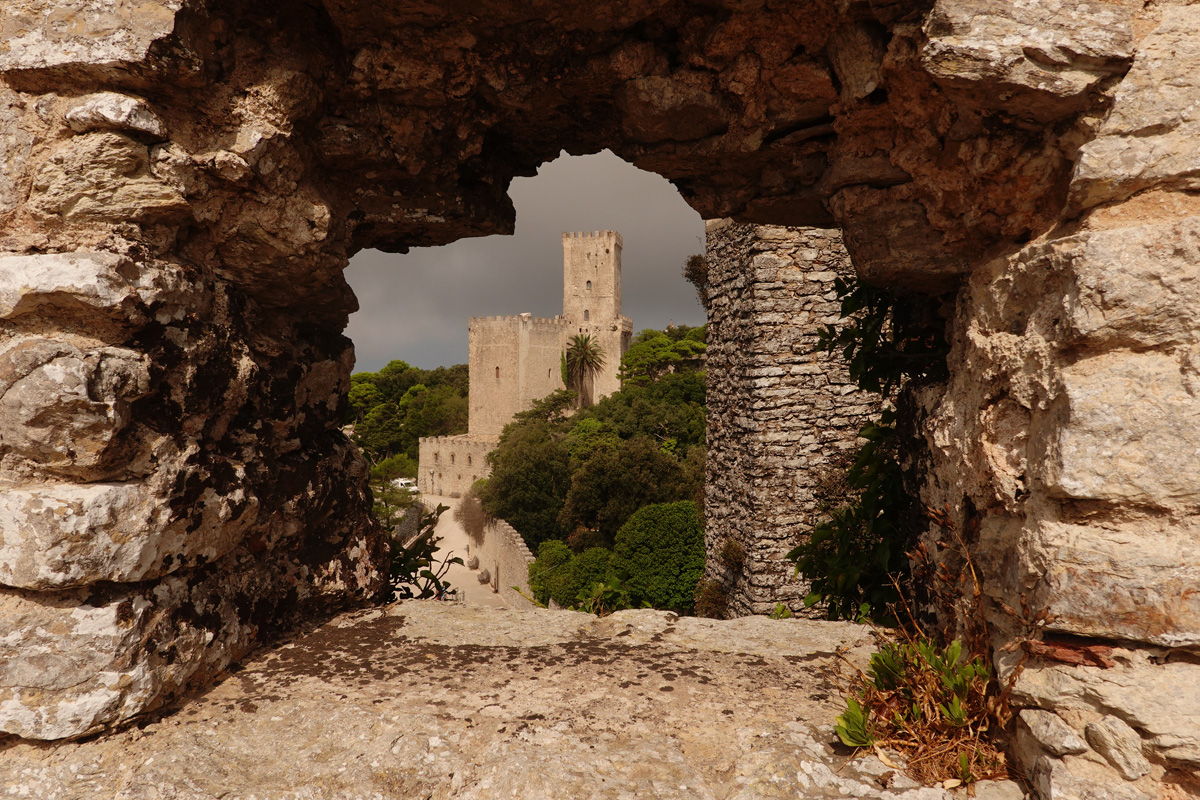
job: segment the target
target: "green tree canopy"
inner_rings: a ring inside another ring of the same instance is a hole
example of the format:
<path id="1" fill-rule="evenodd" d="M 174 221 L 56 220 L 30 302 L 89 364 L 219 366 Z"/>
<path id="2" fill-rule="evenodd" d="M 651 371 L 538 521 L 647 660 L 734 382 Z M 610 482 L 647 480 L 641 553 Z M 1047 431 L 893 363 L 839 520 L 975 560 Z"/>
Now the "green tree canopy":
<path id="1" fill-rule="evenodd" d="M 606 541 L 612 542 L 621 526 L 641 507 L 651 504 L 692 498 L 697 493 L 697 476 L 689 473 L 679 459 L 649 438 L 643 436 L 622 443 L 618 448 L 604 448 L 597 451 L 572 475 L 570 487 L 558 520 L 564 529 L 571 530 L 580 525 L 600 531 Z"/>
<path id="2" fill-rule="evenodd" d="M 641 508 L 625 523 L 617 534 L 610 567 L 640 591 L 653 607 L 691 613 L 696 586 L 703 574 L 705 554 L 703 525 L 697 506 L 688 500 L 674 503 L 652 505 Z"/>
<path id="3" fill-rule="evenodd" d="M 557 522 L 570 482 L 570 456 L 550 422 L 533 420 L 520 424 L 514 423 L 505 427 L 499 446 L 488 456 L 493 470 L 481 494 L 482 507 L 489 516 L 507 521 L 520 533 L 528 546 L 533 550 L 544 540 L 565 538 L 567 531 Z"/>
<path id="4" fill-rule="evenodd" d="M 622 360 L 619 374 L 624 387 L 645 386 L 669 372 L 692 371 L 702 368 L 706 347 L 705 341 L 706 327 L 671 326 L 664 331 L 650 329 L 644 330 L 635 338 Z"/>
<path id="5" fill-rule="evenodd" d="M 467 429 L 468 405 L 468 372 L 466 364 L 423 371 L 400 360 L 393 360 L 377 373 L 362 372 L 352 375 L 345 421 L 355 423 L 354 439 L 372 459 L 379 459 L 402 452 L 414 461 L 418 458 L 418 441 L 420 437 L 465 433 Z"/>

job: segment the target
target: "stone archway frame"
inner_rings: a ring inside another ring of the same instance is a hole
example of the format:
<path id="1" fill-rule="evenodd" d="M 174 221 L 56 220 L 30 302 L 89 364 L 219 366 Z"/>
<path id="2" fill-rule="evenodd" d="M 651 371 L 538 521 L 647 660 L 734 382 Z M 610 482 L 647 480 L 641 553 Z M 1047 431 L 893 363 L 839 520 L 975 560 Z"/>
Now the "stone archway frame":
<path id="1" fill-rule="evenodd" d="M 75 736 L 120 722 L 211 676 L 274 630 L 322 610 L 362 601 L 381 587 L 384 538 L 368 519 L 364 464 L 336 428 L 352 357 L 341 331 L 355 302 L 340 274 L 350 253 L 365 246 L 397 250 L 512 229 L 507 183 L 559 153 L 611 149 L 638 166 L 668 176 L 701 215 L 789 225 L 840 225 L 857 270 L 870 280 L 917 292 L 960 286 L 950 387 L 931 402 L 929 504 L 977 516 L 987 593 L 1008 603 L 1023 594 L 1055 613 L 1054 632 L 1114 642 L 1117 666 L 1106 671 L 1039 660 L 1027 665 L 1017 695 L 1028 704 L 1059 709 L 1100 757 L 1084 764 L 1027 726 L 1026 764 L 1049 787 L 1131 772 L 1117 764 L 1111 730 L 1134 731 L 1125 749 L 1149 755 L 1147 782 L 1200 766 L 1200 709 L 1184 708 L 1171 686 L 1194 684 L 1192 656 L 1200 640 L 1193 585 L 1196 572 L 1192 293 L 1195 123 L 1184 113 L 1199 91 L 1196 7 L 1118 2 L 935 0 L 534 2 L 259 4 L 252 15 L 231 0 L 120 0 L 97 11 L 81 0 L 14 0 L 0 28 L 0 236 L 5 257 L 0 275 L 0 479 L 8 489 L 0 516 L 0 730 L 40 739 Z M 997 611 L 998 637 L 1023 633 Z"/>

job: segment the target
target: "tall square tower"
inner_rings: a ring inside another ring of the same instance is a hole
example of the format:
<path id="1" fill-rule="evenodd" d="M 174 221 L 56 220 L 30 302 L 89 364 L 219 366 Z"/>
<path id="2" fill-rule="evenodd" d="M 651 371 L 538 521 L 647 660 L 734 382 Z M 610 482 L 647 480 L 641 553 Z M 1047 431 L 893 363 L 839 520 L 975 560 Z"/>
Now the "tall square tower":
<path id="1" fill-rule="evenodd" d="M 577 334 L 590 334 L 605 352 L 605 367 L 593 384 L 595 397 L 606 396 L 620 389 L 618 374 L 621 358 L 627 350 L 632 337 L 632 320 L 622 315 L 621 280 L 623 238 L 615 231 L 595 231 L 591 232 L 566 232 L 562 233 L 563 253 L 563 316 L 569 325 L 568 338 Z"/>

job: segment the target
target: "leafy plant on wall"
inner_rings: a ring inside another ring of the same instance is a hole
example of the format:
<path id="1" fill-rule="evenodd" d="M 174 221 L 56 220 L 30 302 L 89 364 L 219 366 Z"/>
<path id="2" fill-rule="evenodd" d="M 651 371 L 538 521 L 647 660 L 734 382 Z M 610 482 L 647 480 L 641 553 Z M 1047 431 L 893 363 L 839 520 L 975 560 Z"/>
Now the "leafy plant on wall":
<path id="1" fill-rule="evenodd" d="M 839 279 L 835 285 L 841 300 L 842 322 L 822 330 L 820 348 L 843 358 L 853 379 L 861 389 L 882 395 L 886 409 L 858 432 L 863 442 L 844 478 L 850 500 L 830 512 L 787 557 L 796 564 L 796 572 L 811 585 L 806 605 L 823 605 L 830 619 L 888 618 L 889 608 L 900 598 L 896 588 L 910 570 L 906 553 L 915 541 L 916 531 L 906 526 L 916 501 L 905 490 L 893 403 L 904 386 L 912 382 L 939 380 L 946 376 L 944 322 L 929 312 L 933 303 L 905 297 L 852 280 Z"/>

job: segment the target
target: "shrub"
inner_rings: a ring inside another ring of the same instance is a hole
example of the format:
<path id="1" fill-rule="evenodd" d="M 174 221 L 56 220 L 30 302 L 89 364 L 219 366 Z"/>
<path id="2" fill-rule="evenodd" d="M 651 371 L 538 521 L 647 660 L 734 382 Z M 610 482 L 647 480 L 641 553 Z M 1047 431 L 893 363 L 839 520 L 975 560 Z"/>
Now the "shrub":
<path id="1" fill-rule="evenodd" d="M 737 539 L 726 539 L 720 551 L 720 560 L 722 564 L 731 573 L 735 576 L 740 576 L 745 563 L 746 555 L 745 547 Z"/>
<path id="2" fill-rule="evenodd" d="M 728 608 L 728 595 L 722 584 L 718 581 L 707 579 L 703 579 L 698 582 L 694 598 L 694 609 L 697 616 L 719 619 L 725 618 Z"/>
<path id="3" fill-rule="evenodd" d="M 532 594 L 538 602 L 546 604 L 550 596 L 550 591 L 546 580 L 556 575 L 559 568 L 571 561 L 573 557 L 571 550 L 565 543 L 559 540 L 547 540 L 538 545 L 537 558 L 529 567 L 529 583 Z M 557 572 L 548 575 L 552 569 Z"/>
<path id="4" fill-rule="evenodd" d="M 584 526 L 579 526 L 568 536 L 566 542 L 573 552 L 580 553 L 588 549 L 595 547 L 602 547 L 607 544 L 602 533 L 600 531 L 588 528 Z"/>
<path id="5" fill-rule="evenodd" d="M 612 553 L 605 548 L 595 547 L 587 550 L 562 568 L 562 575 L 556 580 L 550 580 L 551 597 L 564 607 L 575 607 L 581 603 L 581 595 L 586 595 L 596 584 L 605 582 L 609 575 L 609 567 Z"/>
<path id="6" fill-rule="evenodd" d="M 919 635 L 887 643 L 871 657 L 867 674 L 859 673 L 850 681 L 846 711 L 838 717 L 835 731 L 843 743 L 852 747 L 869 747 L 882 740 L 904 754 L 908 775 L 924 782 L 955 780 L 968 783 L 984 778 L 1005 778 L 1004 758 L 989 736 L 1003 728 L 1008 714 L 1004 703 L 989 695 L 990 670 L 983 655 L 968 655 L 957 639 L 943 649 Z"/>
<path id="7" fill-rule="evenodd" d="M 477 492 L 477 487 L 480 482 L 476 482 L 463 497 L 454 512 L 454 518 L 462 527 L 467 534 L 472 545 L 478 548 L 483 543 L 487 527 L 490 521 L 483 509 L 482 503 Z"/>
<path id="8" fill-rule="evenodd" d="M 628 583 L 639 587 L 644 597 L 653 607 L 687 613 L 692 612 L 697 584 L 702 576 L 705 557 L 704 534 L 697 506 L 691 500 L 672 503 L 645 506 L 632 515 L 617 533 L 612 562 L 613 570 L 625 577 Z"/>
<path id="9" fill-rule="evenodd" d="M 463 564 L 462 559 L 447 553 L 438 561 L 435 555 L 439 550 L 440 537 L 436 536 L 435 530 L 439 517 L 449 508 L 440 504 L 434 512 L 427 512 L 422 509 L 418 535 L 406 545 L 392 539 L 390 577 L 386 600 L 390 602 L 403 599 L 426 599 L 443 596 L 451 587 L 445 579 L 446 574 L 452 564 Z"/>

